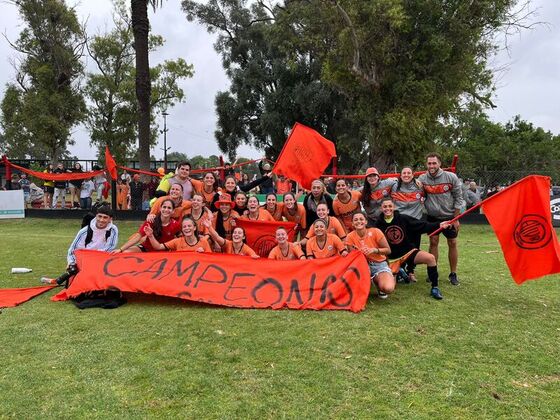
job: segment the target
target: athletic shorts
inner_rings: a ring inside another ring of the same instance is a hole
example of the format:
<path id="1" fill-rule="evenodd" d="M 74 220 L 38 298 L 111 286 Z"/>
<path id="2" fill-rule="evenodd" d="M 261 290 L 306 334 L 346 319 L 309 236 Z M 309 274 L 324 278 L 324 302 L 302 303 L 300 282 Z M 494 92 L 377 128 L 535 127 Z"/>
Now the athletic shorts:
<path id="1" fill-rule="evenodd" d="M 45 193 L 48 193 L 53 194 L 54 192 L 54 187 L 50 186 L 43 186 L 43 189 Z"/>
<path id="2" fill-rule="evenodd" d="M 392 274 L 391 270 L 388 265 L 386 261 L 382 261 L 384 262 L 368 262 L 370 273 L 371 279 L 373 279 L 379 274 L 385 272 L 391 274 Z"/>
<path id="3" fill-rule="evenodd" d="M 410 256 L 406 259 L 402 265 L 407 264 L 414 264 L 414 260 L 416 256 L 420 251 L 421 250 L 417 249 L 413 251 Z"/>
<path id="4" fill-rule="evenodd" d="M 458 232 L 453 225 L 451 227 L 447 229 L 443 229 L 440 233 L 442 233 L 446 238 L 450 239 L 454 239 L 458 237 Z M 453 218 L 438 218 L 428 215 L 427 217 L 427 221 L 429 222 L 436 223 L 440 223 L 444 221 L 448 221 L 452 219 Z"/>

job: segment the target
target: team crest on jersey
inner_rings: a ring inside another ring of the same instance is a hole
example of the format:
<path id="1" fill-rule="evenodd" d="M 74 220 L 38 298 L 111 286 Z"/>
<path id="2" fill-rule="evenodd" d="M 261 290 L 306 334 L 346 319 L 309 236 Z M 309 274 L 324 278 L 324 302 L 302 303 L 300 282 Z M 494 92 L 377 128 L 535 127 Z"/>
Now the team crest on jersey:
<path id="1" fill-rule="evenodd" d="M 444 185 L 443 189 L 445 190 L 443 191 L 448 191 L 449 190 L 449 186 L 448 185 Z"/>
<path id="2" fill-rule="evenodd" d="M 415 197 L 416 199 L 420 199 L 421 198 L 421 194 L 420 193 L 416 193 Z"/>
<path id="3" fill-rule="evenodd" d="M 396 225 L 393 225 L 386 229 L 385 234 L 389 243 L 392 244 L 398 244 L 402 242 L 404 238 L 404 231 L 400 227 Z"/>
<path id="4" fill-rule="evenodd" d="M 382 194 L 385 196 L 389 195 L 388 194 L 388 191 L 387 190 L 383 190 Z"/>
<path id="5" fill-rule="evenodd" d="M 330 245 L 327 247 L 328 251 L 332 251 L 333 250 L 333 246 L 331 245 Z"/>

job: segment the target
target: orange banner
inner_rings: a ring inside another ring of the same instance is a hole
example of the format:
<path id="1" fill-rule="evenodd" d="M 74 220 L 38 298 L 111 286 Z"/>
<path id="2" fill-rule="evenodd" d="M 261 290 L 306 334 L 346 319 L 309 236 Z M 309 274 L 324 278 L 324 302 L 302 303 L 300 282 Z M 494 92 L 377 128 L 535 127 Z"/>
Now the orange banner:
<path id="1" fill-rule="evenodd" d="M 5 158 L 4 163 L 20 171 L 28 174 L 37 178 L 50 181 L 64 181 L 71 180 L 88 179 L 104 173 L 104 170 L 92 171 L 88 172 L 64 173 L 50 173 L 35 171 L 12 163 Z"/>
<path id="2" fill-rule="evenodd" d="M 293 242 L 295 238 L 296 234 L 295 228 L 296 224 L 292 222 L 276 221 L 272 222 L 266 221 L 256 221 L 241 219 L 236 219 L 236 226 L 242 227 L 245 231 L 246 241 L 247 245 L 253 249 L 259 256 L 266 258 L 270 252 L 277 244 L 275 237 L 277 227 L 284 227 L 288 234 L 288 241 Z"/>
<path id="3" fill-rule="evenodd" d="M 80 270 L 68 288 L 51 299 L 56 301 L 68 299 L 90 291 L 115 288 L 123 292 L 154 294 L 207 303 L 241 308 L 308 309 L 348 310 L 358 312 L 364 309 L 369 295 L 370 287 L 369 267 L 362 253 L 355 251 L 346 256 L 312 260 L 276 261 L 231 255 L 187 252 L 136 253 L 111 255 L 104 252 L 92 250 L 77 250 L 76 255 L 77 264 Z"/>

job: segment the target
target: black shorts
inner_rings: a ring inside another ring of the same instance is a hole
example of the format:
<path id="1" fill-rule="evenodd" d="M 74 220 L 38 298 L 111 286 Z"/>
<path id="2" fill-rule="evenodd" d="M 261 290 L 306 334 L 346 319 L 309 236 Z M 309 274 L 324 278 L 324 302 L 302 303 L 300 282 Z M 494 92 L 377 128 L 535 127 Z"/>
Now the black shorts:
<path id="1" fill-rule="evenodd" d="M 442 233 L 446 238 L 450 239 L 454 239 L 458 237 L 458 232 L 454 226 L 451 226 L 451 227 L 447 229 L 443 229 L 440 233 Z M 436 223 L 440 223 L 442 222 L 451 220 L 453 218 L 438 218 L 428 215 L 427 217 L 427 221 L 429 222 Z"/>
<path id="2" fill-rule="evenodd" d="M 420 251 L 419 249 L 415 249 L 408 258 L 404 261 L 402 265 L 407 264 L 414 264 L 414 260 L 416 256 Z"/>
<path id="3" fill-rule="evenodd" d="M 50 186 L 43 186 L 43 190 L 46 194 L 47 193 L 53 194 L 54 192 L 54 187 Z"/>

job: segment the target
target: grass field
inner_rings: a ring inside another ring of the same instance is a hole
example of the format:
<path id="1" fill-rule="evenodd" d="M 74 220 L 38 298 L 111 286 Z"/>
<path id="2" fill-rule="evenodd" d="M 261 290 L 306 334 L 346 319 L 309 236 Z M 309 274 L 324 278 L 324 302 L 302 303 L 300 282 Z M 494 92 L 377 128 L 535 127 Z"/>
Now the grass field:
<path id="1" fill-rule="evenodd" d="M 446 259 L 440 265 L 444 301 L 429 299 L 425 269 L 420 266 L 418 284 L 400 286 L 385 302 L 371 296 L 367 309 L 360 314 L 332 311 L 246 310 L 207 306 L 164 298 L 133 296 L 127 305 L 115 310 L 92 309 L 81 311 L 68 302 L 52 303 L 49 292 L 19 307 L 1 310 L 0 319 L 0 417 L 72 417 L 294 418 L 560 418 L 560 275 L 516 286 L 512 281 L 493 233 L 488 226 L 463 226 L 460 238 L 460 287 L 448 285 Z M 64 269 L 66 250 L 78 227 L 77 220 L 0 221 L 0 287 L 36 286 L 41 275 L 58 275 Z M 121 242 L 138 227 L 138 222 L 118 222 Z M 33 274 L 9 275 L 10 267 L 32 267 Z"/>

